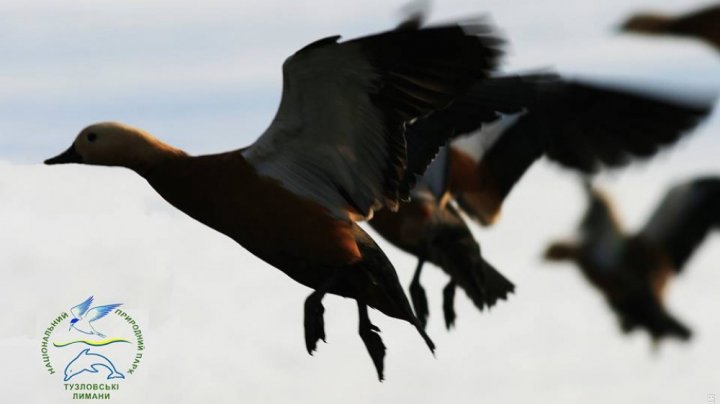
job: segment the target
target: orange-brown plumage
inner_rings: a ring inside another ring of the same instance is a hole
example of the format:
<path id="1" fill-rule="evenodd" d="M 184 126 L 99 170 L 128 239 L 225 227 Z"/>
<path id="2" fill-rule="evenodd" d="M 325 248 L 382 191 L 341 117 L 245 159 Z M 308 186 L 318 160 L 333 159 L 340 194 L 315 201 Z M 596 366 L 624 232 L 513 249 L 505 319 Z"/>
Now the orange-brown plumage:
<path id="1" fill-rule="evenodd" d="M 402 206 L 398 212 L 393 212 L 389 210 L 382 210 L 376 213 L 370 222 L 372 226 L 386 238 L 398 246 L 402 248 L 420 243 L 425 236 L 425 229 L 432 217 L 433 213 L 437 207 L 433 201 L 429 201 L 421 198 L 412 198 L 410 202 Z"/>
<path id="2" fill-rule="evenodd" d="M 143 176 L 168 202 L 197 220 L 226 235 L 299 282 L 315 290 L 305 301 L 305 340 L 308 353 L 314 352 L 320 339 L 325 340 L 322 297 L 329 292 L 357 300 L 360 335 L 382 380 L 385 349 L 376 327 L 369 321 L 368 305 L 413 325 L 432 351 L 434 346 L 415 316 L 390 261 L 369 236 L 353 221 L 369 217 L 379 208 L 395 208 L 404 192 L 399 183 L 417 172 L 406 171 L 408 158 L 405 125 L 447 106 L 477 80 L 482 80 L 497 66 L 501 43 L 487 24 L 475 23 L 464 26 L 451 24 L 435 27 L 396 30 L 339 43 L 339 35 L 315 41 L 289 57 L 283 65 L 283 94 L 274 121 L 253 145 L 233 152 L 194 157 L 161 142 L 143 130 L 110 121 L 85 127 L 67 151 L 45 162 L 49 164 L 77 163 L 128 167 Z"/>
<path id="3" fill-rule="evenodd" d="M 430 191 L 422 185 L 412 193 L 413 198 L 396 212 L 385 210 L 379 211 L 370 222 L 371 226 L 387 240 L 403 250 L 418 257 L 419 262 L 409 290 L 416 314 L 422 323 L 426 323 L 429 312 L 426 295 L 419 280 L 421 270 L 426 260 L 438 266 L 451 278 L 443 291 L 444 300 L 443 305 L 446 326 L 451 329 L 455 320 L 454 302 L 455 290 L 459 285 L 479 310 L 493 306 L 498 300 L 507 298 L 508 294 L 514 291 L 514 285 L 482 258 L 479 244 L 475 240 L 469 228 L 453 205 L 441 206 Z"/>
<path id="4" fill-rule="evenodd" d="M 483 160 L 477 161 L 465 152 L 456 147 L 450 147 L 451 156 L 448 183 L 448 190 L 466 206 L 472 211 L 473 215 L 485 225 L 493 224 L 497 219 L 499 215 L 503 199 L 494 182 L 493 174 L 483 162 Z"/>
<path id="5" fill-rule="evenodd" d="M 245 247 L 251 252 L 271 264 L 299 259 L 310 256 L 317 265 L 348 265 L 358 261 L 361 256 L 352 233 L 351 223 L 335 219 L 319 204 L 296 195 L 284 188 L 276 180 L 258 176 L 256 170 L 247 163 L 239 151 L 214 155 L 171 159 L 156 167 L 146 177 L 149 183 L 171 204 L 201 222 L 227 235 Z"/>

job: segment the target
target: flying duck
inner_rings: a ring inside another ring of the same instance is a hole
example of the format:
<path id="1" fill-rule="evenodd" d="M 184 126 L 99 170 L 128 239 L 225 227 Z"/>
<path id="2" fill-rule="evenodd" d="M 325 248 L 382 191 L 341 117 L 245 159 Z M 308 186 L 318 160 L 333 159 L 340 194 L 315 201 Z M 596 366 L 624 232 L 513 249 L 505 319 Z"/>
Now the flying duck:
<path id="1" fill-rule="evenodd" d="M 379 380 L 383 379 L 385 348 L 377 328 L 368 317 L 367 306 L 414 325 L 431 350 L 435 347 L 413 312 L 392 265 L 383 252 L 354 221 L 369 219 L 381 207 L 396 209 L 425 167 L 408 166 L 409 153 L 404 129 L 409 124 L 447 106 L 479 80 L 486 78 L 499 62 L 501 41 L 493 32 L 492 27 L 478 20 L 461 25 L 453 24 L 417 29 L 412 26 L 343 42 L 336 35 L 311 43 L 287 59 L 283 65 L 283 93 L 276 116 L 266 131 L 249 147 L 214 155 L 192 156 L 155 138 L 146 131 L 125 124 L 109 122 L 94 124 L 83 129 L 67 151 L 44 162 L 48 164 L 76 163 L 126 167 L 140 174 L 169 203 L 202 223 L 234 239 L 254 255 L 287 274 L 296 281 L 315 290 L 304 302 L 306 350 L 312 355 L 320 339 L 325 340 L 322 298 L 327 292 L 357 300 L 360 334 L 375 366 Z M 412 159 L 431 160 L 420 152 Z"/>
<path id="2" fill-rule="evenodd" d="M 459 285 L 479 310 L 492 306 L 500 299 L 506 299 L 508 294 L 514 291 L 514 285 L 483 258 L 480 248 L 463 218 L 452 204 L 441 206 L 436 196 L 425 183 L 420 183 L 411 192 L 411 202 L 402 206 L 398 212 L 379 211 L 369 223 L 383 237 L 402 250 L 417 257 L 418 263 L 409 288 L 412 303 L 416 314 L 422 325 L 426 325 L 429 314 L 428 301 L 424 289 L 420 283 L 420 276 L 425 262 L 431 262 L 443 270 L 451 278 L 443 290 L 443 311 L 446 328 L 450 329 L 454 326 L 456 315 L 454 308 L 455 291 Z"/>
<path id="3" fill-rule="evenodd" d="M 515 184 L 535 161 L 544 156 L 576 171 L 591 173 L 603 167 L 616 167 L 636 158 L 653 156 L 661 146 L 672 144 L 708 114 L 710 106 L 700 103 L 696 106 L 600 85 L 568 80 L 552 74 L 494 77 L 477 84 L 449 108 L 408 128 L 409 146 L 421 149 L 434 135 L 445 139 L 450 131 L 458 138 L 440 152 L 414 190 L 412 200 L 397 212 L 379 211 L 369 223 L 383 237 L 401 249 L 418 257 L 418 263 L 409 289 L 412 302 L 421 323 L 426 324 L 429 311 L 424 289 L 420 283 L 420 276 L 424 263 L 428 261 L 440 267 L 451 279 L 443 291 L 443 311 L 447 328 L 453 326 L 456 316 L 453 307 L 456 286 L 461 287 L 479 310 L 490 307 L 513 291 L 515 286 L 484 259 L 459 210 L 486 226 L 496 222 L 503 202 Z"/>
<path id="4" fill-rule="evenodd" d="M 647 159 L 687 135 L 712 112 L 715 97 L 670 95 L 659 93 L 650 88 L 624 88 L 620 85 L 575 79 L 565 79 L 559 76 L 546 74 L 515 77 L 511 76 L 479 83 L 468 95 L 431 122 L 422 122 L 414 128 L 422 138 L 422 131 L 431 124 L 457 127 L 456 132 L 464 130 L 471 136 L 459 136 L 452 142 L 446 188 L 464 212 L 483 225 L 492 225 L 499 217 L 503 203 L 519 180 L 534 162 L 544 157 L 561 166 L 585 174 L 593 174 L 604 168 L 622 167 L 637 159 Z M 483 127 L 477 117 L 463 112 L 465 98 L 469 104 L 479 102 L 471 98 L 498 91 L 483 90 L 482 87 L 513 88 L 514 98 L 524 100 L 524 108 L 518 113 L 507 114 L 496 124 Z"/>
<path id="5" fill-rule="evenodd" d="M 590 186 L 586 186 L 589 202 L 589 207 L 580 225 L 578 242 L 558 242 L 550 245 L 546 252 L 546 258 L 553 261 L 566 260 L 576 264 L 591 284 L 604 295 L 612 310 L 617 314 L 622 329 L 627 332 L 637 327 L 646 329 L 655 341 L 667 336 L 685 340 L 691 337 L 690 329 L 666 311 L 663 299 L 665 288 L 669 279 L 681 272 L 694 251 L 712 229 L 720 229 L 720 177 L 707 177 L 693 180 L 673 187 L 666 195 L 643 229 L 635 234 L 629 234 L 622 229 L 609 199 L 603 192 Z"/>
<path id="6" fill-rule="evenodd" d="M 648 13 L 641 13 L 633 15 L 624 22 L 621 26 L 622 30 L 630 32 L 655 35 L 669 35 L 691 37 L 704 41 L 720 51 L 720 4 L 714 4 L 699 10 L 679 16 L 669 16 L 660 14 Z"/>

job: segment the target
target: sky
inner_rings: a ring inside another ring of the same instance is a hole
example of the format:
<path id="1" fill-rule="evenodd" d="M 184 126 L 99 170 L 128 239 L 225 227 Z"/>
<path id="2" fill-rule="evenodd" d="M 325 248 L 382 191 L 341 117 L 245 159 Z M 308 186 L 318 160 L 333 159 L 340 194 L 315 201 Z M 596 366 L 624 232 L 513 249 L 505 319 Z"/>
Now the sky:
<path id="1" fill-rule="evenodd" d="M 137 373 L 125 381 L 111 400 L 118 403 L 275 402 L 387 402 L 592 403 L 709 403 L 709 394 L 720 394 L 720 327 L 717 264 L 720 260 L 720 236 L 711 235 L 668 290 L 668 308 L 695 330 L 690 344 L 669 341 L 655 347 L 644 333 L 622 334 L 601 297 L 592 291 L 572 266 L 543 264 L 542 252 L 549 240 L 570 236 L 585 207 L 577 177 L 547 162 L 536 163 L 510 196 L 498 225 L 490 229 L 472 228 L 487 258 L 517 285 L 517 293 L 488 312 L 478 313 L 461 292 L 457 297 L 458 327 L 446 333 L 441 316 L 441 290 L 447 280 L 439 270 L 422 272 L 432 311 L 427 330 L 438 347 L 434 358 L 411 327 L 371 311 L 387 347 L 385 383 L 379 383 L 358 333 L 355 303 L 332 295 L 325 299 L 327 340 L 312 357 L 305 352 L 302 328 L 302 304 L 309 291 L 228 239 L 168 206 L 138 175 L 120 168 L 40 165 L 41 161 L 67 148 L 81 128 L 96 121 L 117 120 L 141 127 L 194 155 L 247 146 L 264 130 L 274 115 L 281 89 L 281 64 L 285 58 L 312 40 L 341 33 L 347 39 L 396 26 L 404 1 L 203 1 L 193 1 L 0 0 L 0 253 L 0 307 L 6 308 L 0 327 L 0 351 L 7 365 L 0 367 L 1 401 L 17 403 L 74 402 L 58 377 L 46 373 L 39 350 L 43 332 L 55 316 L 94 294 L 98 304 L 120 302 L 141 321 L 147 349 Z M 621 35 L 613 30 L 629 12 L 648 9 L 675 12 L 696 8 L 704 3 L 689 0 L 623 1 L 447 1 L 432 3 L 430 22 L 488 14 L 509 42 L 504 72 L 554 68 L 569 76 L 658 88 L 675 95 L 705 97 L 720 90 L 720 59 L 714 50 L 692 40 Z M 617 201 L 619 213 L 629 231 L 642 227 L 668 186 L 703 174 L 720 174 L 720 113 L 715 112 L 693 135 L 648 162 L 600 175 L 597 180 Z M 378 238 L 406 286 L 416 261 Z"/>

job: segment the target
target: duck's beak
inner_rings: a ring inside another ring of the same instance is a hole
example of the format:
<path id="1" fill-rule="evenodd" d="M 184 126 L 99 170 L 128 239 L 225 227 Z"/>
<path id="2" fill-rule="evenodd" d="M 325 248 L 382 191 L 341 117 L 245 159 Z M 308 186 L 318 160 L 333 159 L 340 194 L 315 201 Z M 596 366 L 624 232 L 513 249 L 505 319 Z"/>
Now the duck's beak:
<path id="1" fill-rule="evenodd" d="M 55 157 L 45 160 L 44 163 L 48 165 L 60 164 L 73 163 L 82 163 L 82 158 L 80 154 L 78 154 L 73 144 L 69 149 Z"/>

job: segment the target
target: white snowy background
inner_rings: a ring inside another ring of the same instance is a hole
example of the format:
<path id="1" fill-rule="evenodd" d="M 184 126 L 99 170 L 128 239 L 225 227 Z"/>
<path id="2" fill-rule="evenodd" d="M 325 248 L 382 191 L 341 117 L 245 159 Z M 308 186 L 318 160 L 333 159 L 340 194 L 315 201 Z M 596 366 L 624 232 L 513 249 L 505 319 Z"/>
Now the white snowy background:
<path id="1" fill-rule="evenodd" d="M 93 293 L 98 304 L 123 302 L 126 311 L 144 320 L 146 353 L 138 373 L 125 381 L 112 400 L 118 403 L 390 402 L 525 403 L 708 403 L 710 393 L 720 394 L 720 272 L 720 236 L 712 235 L 669 288 L 668 306 L 696 332 L 691 343 L 664 342 L 656 350 L 643 332 L 623 336 L 601 297 L 588 287 L 574 267 L 542 263 L 542 251 L 549 240 L 571 234 L 585 206 L 576 177 L 544 161 L 533 167 L 512 194 L 499 224 L 490 230 L 473 227 L 485 255 L 517 284 L 517 293 L 488 313 L 478 313 L 462 293 L 457 297 L 458 327 L 448 334 L 441 317 L 441 289 L 447 279 L 437 270 L 422 274 L 432 307 L 428 331 L 439 348 L 434 359 L 412 327 L 371 311 L 387 346 L 386 382 L 380 384 L 358 334 L 354 302 L 335 297 L 325 298 L 327 341 L 312 358 L 305 352 L 302 329 L 302 302 L 310 291 L 254 257 L 231 240 L 191 220 L 165 203 L 144 181 L 129 170 L 79 166 L 45 167 L 39 162 L 66 149 L 80 128 L 95 121 L 120 120 L 146 129 L 167 142 L 197 154 L 227 150 L 249 144 L 269 124 L 280 97 L 282 60 L 310 41 L 338 33 L 350 38 L 395 26 L 404 0 L 334 1 L 44 0 L 0 1 L 0 306 L 4 314 L 0 324 L 0 403 L 72 402 L 59 377 L 47 375 L 39 355 L 42 331 L 58 312 L 67 310 Z M 631 82 L 664 83 L 688 93 L 720 90 L 720 57 L 712 48 L 689 40 L 618 35 L 614 28 L 631 12 L 645 8 L 678 13 L 704 4 L 690 0 L 545 0 L 446 0 L 433 3 L 431 22 L 489 13 L 510 41 L 505 71 L 551 66 L 565 73 Z M 670 184 L 702 174 L 720 174 L 720 114 L 716 113 L 694 135 L 652 161 L 598 178 L 617 199 L 621 216 L 632 231 L 642 225 Z M 407 285 L 415 260 L 378 239 Z"/>

